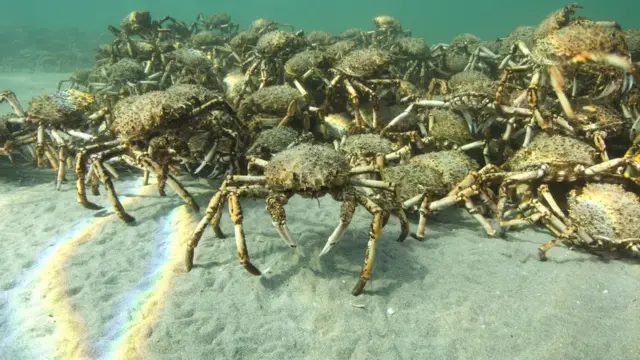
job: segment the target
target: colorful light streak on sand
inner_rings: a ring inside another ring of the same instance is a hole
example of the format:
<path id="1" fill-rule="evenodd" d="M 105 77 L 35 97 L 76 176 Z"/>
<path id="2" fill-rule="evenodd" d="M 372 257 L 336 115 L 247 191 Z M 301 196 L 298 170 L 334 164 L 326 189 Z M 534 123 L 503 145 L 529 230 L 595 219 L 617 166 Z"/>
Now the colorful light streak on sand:
<path id="1" fill-rule="evenodd" d="M 165 304 L 164 300 L 166 299 L 176 274 L 182 272 L 182 257 L 184 240 L 189 236 L 195 225 L 195 220 L 184 205 L 175 209 L 166 221 L 164 230 L 159 234 L 169 234 L 164 239 L 170 239 L 170 243 L 165 244 L 164 255 L 165 260 L 155 272 L 152 277 L 156 283 L 144 293 L 139 294 L 142 298 L 135 314 L 130 323 L 123 324 L 124 333 L 120 338 L 116 339 L 105 359 L 131 360 L 136 359 L 148 359 L 146 344 L 151 334 L 153 327 Z"/>
<path id="2" fill-rule="evenodd" d="M 66 269 L 68 261 L 79 245 L 90 240 L 95 233 L 108 221 L 119 221 L 113 214 L 91 222 L 77 231 L 72 237 L 67 238 L 57 245 L 49 255 L 43 259 L 38 268 L 39 285 L 34 291 L 34 296 L 41 298 L 45 306 L 55 318 L 55 328 L 56 354 L 53 358 L 71 359 L 78 360 L 91 359 L 93 355 L 86 334 L 85 325 L 82 318 L 76 314 L 67 292 Z M 151 194 L 154 186 L 146 186 L 137 188 L 134 196 L 123 200 L 122 204 L 125 208 L 138 199 L 137 197 Z"/>

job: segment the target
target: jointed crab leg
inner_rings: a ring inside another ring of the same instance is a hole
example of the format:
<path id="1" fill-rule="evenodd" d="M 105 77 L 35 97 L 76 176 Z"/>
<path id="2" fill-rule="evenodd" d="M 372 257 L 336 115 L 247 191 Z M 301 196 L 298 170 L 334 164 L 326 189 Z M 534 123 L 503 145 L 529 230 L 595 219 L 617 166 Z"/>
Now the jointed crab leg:
<path id="1" fill-rule="evenodd" d="M 355 212 L 357 205 L 356 199 L 354 195 L 350 194 L 344 196 L 340 211 L 340 222 L 333 232 L 329 237 L 319 256 L 325 255 L 327 253 L 335 246 L 349 226 Z"/>
<path id="2" fill-rule="evenodd" d="M 286 215 L 284 205 L 288 202 L 288 198 L 282 194 L 278 194 L 276 195 L 271 195 L 266 198 L 266 208 L 272 218 L 272 222 L 274 226 L 278 232 L 281 238 L 292 248 L 296 248 L 297 246 L 292 237 L 286 223 Z"/>
<path id="3" fill-rule="evenodd" d="M 382 229 L 382 209 L 372 201 L 363 195 L 359 194 L 356 194 L 356 200 L 359 204 L 367 209 L 373 216 L 373 218 L 370 226 L 368 243 L 365 254 L 364 264 L 360 276 L 360 278 L 352 290 L 352 294 L 356 296 L 362 293 L 365 286 L 370 277 L 375 256 L 375 247 L 377 239 L 380 237 Z"/>
<path id="4" fill-rule="evenodd" d="M 92 162 L 93 168 L 95 173 L 98 177 L 105 187 L 109 200 L 117 215 L 124 221 L 128 223 L 135 220 L 131 215 L 127 214 L 122 205 L 117 197 L 114 186 L 109 175 L 106 172 L 103 165 L 104 158 L 100 155 L 108 155 L 108 151 L 97 156 L 93 157 Z M 119 149 L 113 149 L 116 150 L 121 150 Z"/>
<path id="5" fill-rule="evenodd" d="M 243 218 L 242 209 L 238 199 L 238 195 L 234 192 L 229 192 L 227 196 L 229 204 L 229 214 L 234 226 L 236 243 L 238 254 L 241 265 L 250 273 L 257 276 L 261 275 L 261 273 L 250 261 L 246 245 L 245 237 L 243 229 Z"/>
<path id="6" fill-rule="evenodd" d="M 173 175 L 165 171 L 165 169 L 159 164 L 153 160 L 145 153 L 134 151 L 134 153 L 137 157 L 138 162 L 145 168 L 155 173 L 159 178 L 160 174 L 164 173 L 164 180 L 182 199 L 187 205 L 191 207 L 193 211 L 198 212 L 199 210 L 199 206 L 190 194 L 177 180 Z"/>

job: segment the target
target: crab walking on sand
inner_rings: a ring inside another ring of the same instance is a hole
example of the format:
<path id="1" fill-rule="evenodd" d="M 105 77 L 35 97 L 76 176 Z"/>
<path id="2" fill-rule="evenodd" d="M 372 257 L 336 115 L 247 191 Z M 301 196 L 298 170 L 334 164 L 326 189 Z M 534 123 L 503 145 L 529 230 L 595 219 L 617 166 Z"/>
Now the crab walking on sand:
<path id="1" fill-rule="evenodd" d="M 297 194 L 305 198 L 318 198 L 328 194 L 338 201 L 342 202 L 340 213 L 340 223 L 328 240 L 336 243 L 347 228 L 358 205 L 364 207 L 373 217 L 370 228 L 364 263 L 359 280 L 352 290 L 353 295 L 361 294 L 371 274 L 375 252 L 375 246 L 384 225 L 389 217 L 389 211 L 356 189 L 356 187 L 376 188 L 393 193 L 393 184 L 382 181 L 356 178 L 358 174 L 376 172 L 375 166 L 350 167 L 348 158 L 330 146 L 301 144 L 276 154 L 269 162 L 259 159 L 253 159 L 254 163 L 264 168 L 264 176 L 229 176 L 210 201 L 205 215 L 188 241 L 186 247 L 185 262 L 186 270 L 190 271 L 193 265 L 194 251 L 206 227 L 211 224 L 217 237 L 222 236 L 219 223 L 224 202 L 228 202 L 230 218 L 234 224 L 236 244 L 241 265 L 253 275 L 261 275 L 260 271 L 251 263 L 248 255 L 243 228 L 243 215 L 239 198 L 265 198 L 266 207 L 279 234 L 292 248 L 296 246 L 287 228 L 284 207 L 290 197 Z M 403 241 L 408 232 L 403 232 L 398 241 Z"/>

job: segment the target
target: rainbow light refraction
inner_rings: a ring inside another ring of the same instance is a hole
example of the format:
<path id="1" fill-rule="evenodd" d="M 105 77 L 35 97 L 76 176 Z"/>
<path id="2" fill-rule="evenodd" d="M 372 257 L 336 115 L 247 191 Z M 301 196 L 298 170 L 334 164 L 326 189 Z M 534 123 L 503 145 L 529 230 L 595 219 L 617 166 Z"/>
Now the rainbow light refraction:
<path id="1" fill-rule="evenodd" d="M 172 212 L 166 221 L 160 235 L 166 234 L 160 257 L 165 261 L 161 262 L 151 262 L 159 265 L 150 277 L 154 281 L 153 286 L 148 286 L 145 292 L 138 295 L 143 299 L 140 303 L 135 314 L 129 323 L 124 324 L 122 336 L 114 341 L 106 359 L 120 359 L 125 360 L 149 358 L 147 352 L 146 344 L 156 320 L 164 307 L 166 299 L 176 274 L 180 273 L 184 241 L 192 230 L 195 222 L 185 206 L 181 206 Z"/>
<path id="2" fill-rule="evenodd" d="M 46 250 L 39 254 L 34 264 L 21 274 L 9 298 L 8 305 L 13 311 L 11 325 L 24 326 L 25 321 L 33 326 L 46 328 L 48 324 L 53 324 L 53 329 L 41 331 L 46 332 L 51 331 L 55 343 L 43 343 L 31 344 L 33 349 L 29 352 L 42 354 L 42 358 L 81 359 L 91 359 L 93 356 L 84 321 L 75 311 L 68 292 L 66 269 L 69 260 L 79 245 L 90 240 L 95 233 L 107 222 L 113 220 L 113 215 L 97 218 L 90 215 L 75 224 L 71 230 L 47 242 Z M 130 194 L 133 187 L 133 196 L 124 199 L 122 203 L 125 207 L 137 200 L 137 196 L 151 194 L 152 186 L 141 187 L 136 180 L 134 185 L 127 187 L 124 194 Z M 34 353 L 30 358 L 36 358 Z"/>

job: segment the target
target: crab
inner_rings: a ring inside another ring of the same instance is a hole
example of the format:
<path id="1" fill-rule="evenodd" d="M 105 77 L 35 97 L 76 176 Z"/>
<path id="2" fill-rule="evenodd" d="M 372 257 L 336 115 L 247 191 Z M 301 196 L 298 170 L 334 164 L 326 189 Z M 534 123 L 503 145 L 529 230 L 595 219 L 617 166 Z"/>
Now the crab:
<path id="1" fill-rule="evenodd" d="M 589 251 L 607 251 L 625 250 L 632 253 L 640 254 L 640 232 L 635 224 L 640 215 L 640 200 L 636 194 L 625 189 L 622 185 L 614 183 L 587 183 L 586 185 L 572 189 L 567 196 L 565 209 L 568 215 L 556 201 L 547 184 L 541 185 L 538 190 L 539 199 L 534 199 L 527 205 L 532 209 L 531 213 L 519 223 L 541 221 L 556 237 L 538 247 L 538 254 L 541 260 L 547 260 L 547 252 L 558 243 L 563 243 L 583 248 Z"/>
<path id="2" fill-rule="evenodd" d="M 257 72 L 260 71 L 260 88 L 266 86 L 271 82 L 283 76 L 284 70 L 284 62 L 291 56 L 299 51 L 305 45 L 304 32 L 298 32 L 294 33 L 285 31 L 275 30 L 263 34 L 259 39 L 249 58 L 245 62 L 248 66 L 246 73 L 247 80 Z"/>
<path id="3" fill-rule="evenodd" d="M 541 184 L 564 183 L 573 183 L 584 180 L 593 181 L 623 178 L 619 173 L 627 166 L 638 166 L 630 156 L 626 156 L 596 163 L 597 150 L 590 145 L 572 137 L 540 133 L 534 137 L 529 146 L 519 149 L 500 169 L 493 165 L 486 165 L 483 175 L 475 177 L 474 185 L 485 188 L 492 183 L 499 183 L 498 203 L 496 209 L 494 226 L 501 230 L 499 223 L 505 218 L 505 208 L 510 196 L 517 195 L 516 204 L 521 205 L 536 197 L 534 191 Z M 637 182 L 638 178 L 629 180 Z"/>
<path id="4" fill-rule="evenodd" d="M 326 31 L 314 30 L 306 34 L 306 39 L 309 44 L 313 47 L 317 49 L 323 49 L 328 46 L 336 42 L 336 38 L 330 33 Z"/>
<path id="5" fill-rule="evenodd" d="M 206 17 L 201 13 L 197 15 L 196 20 L 190 27 L 193 29 L 197 30 L 199 26 L 203 27 L 207 30 L 217 30 L 228 35 L 234 34 L 238 31 L 239 25 L 235 24 L 231 21 L 231 17 L 226 13 L 216 13 L 208 14 Z"/>
<path id="6" fill-rule="evenodd" d="M 475 142 L 463 117 L 449 109 L 440 109 L 436 108 L 427 112 L 427 127 L 421 122 L 417 125 L 420 127 L 422 135 L 422 141 L 427 148 L 438 150 L 460 149 L 465 151 L 484 146 L 482 141 Z"/>
<path id="7" fill-rule="evenodd" d="M 399 37 L 406 36 L 411 36 L 411 30 L 403 30 L 402 26 L 398 20 L 391 16 L 385 15 L 381 15 L 373 18 L 372 20 L 375 27 L 373 39 L 375 43 L 387 43 Z"/>
<path id="8" fill-rule="evenodd" d="M 224 70 L 229 70 L 242 65 L 242 59 L 228 43 L 228 39 L 221 35 L 210 30 L 204 30 L 192 35 L 190 39 L 191 47 L 205 52 L 214 64 Z"/>
<path id="9" fill-rule="evenodd" d="M 325 106 L 328 106 L 330 100 L 338 84 L 343 85 L 354 107 L 356 129 L 363 129 L 365 125 L 360 110 L 360 93 L 363 92 L 367 94 L 373 109 L 373 119 L 370 127 L 375 130 L 378 128 L 379 108 L 379 99 L 378 95 L 370 86 L 394 86 L 398 85 L 400 80 L 394 77 L 394 74 L 390 72 L 390 67 L 395 59 L 390 52 L 374 48 L 369 48 L 351 51 L 347 54 L 336 64 L 332 70 L 336 75 L 331 81 L 327 90 Z"/>
<path id="10" fill-rule="evenodd" d="M 222 80 L 223 87 L 226 100 L 230 103 L 235 105 L 239 105 L 243 97 L 243 92 L 246 87 L 245 82 L 247 81 L 245 77 L 243 72 L 238 70 L 234 70 L 226 73 Z"/>
<path id="11" fill-rule="evenodd" d="M 310 95 L 307 89 L 310 85 L 303 85 L 317 79 L 321 81 L 327 86 L 331 85 L 325 74 L 332 64 L 332 60 L 325 52 L 318 50 L 305 50 L 294 55 L 285 63 L 284 68 L 286 77 L 294 84 L 296 88 L 308 98 L 311 98 L 316 92 Z"/>
<path id="12" fill-rule="evenodd" d="M 592 99 L 605 97 L 618 91 L 624 94 L 634 82 L 629 80 L 635 72 L 629 57 L 629 52 L 622 32 L 610 23 L 598 22 L 581 18 L 571 20 L 571 17 L 580 6 L 572 4 L 551 14 L 539 25 L 534 33 L 535 44 L 531 51 L 522 41 L 516 41 L 511 54 L 504 59 L 500 67 L 504 71 L 500 82 L 505 83 L 517 72 L 526 72 L 531 74 L 527 91 L 528 105 L 534 113 L 534 117 L 539 126 L 544 129 L 550 128 L 551 124 L 544 119 L 539 109 L 539 100 L 544 94 L 542 90 L 547 78 L 568 121 L 575 119 L 575 112 L 565 91 L 565 78 L 569 76 L 573 77 L 571 98 Z M 524 60 L 516 64 L 512 63 L 519 51 L 525 56 Z M 600 95 L 590 93 L 594 89 L 599 91 Z"/>
<path id="13" fill-rule="evenodd" d="M 77 200 L 83 207 L 96 210 L 100 207 L 88 201 L 85 190 L 85 177 L 95 177 L 104 184 L 112 206 L 119 217 L 127 223 L 136 220 L 125 211 L 117 197 L 110 177 L 104 168 L 105 161 L 112 158 L 121 157 L 158 176 L 158 190 L 163 196 L 166 183 L 196 212 L 199 208 L 196 202 L 172 174 L 168 172 L 170 163 L 178 157 L 187 159 L 189 148 L 187 142 L 189 138 L 203 131 L 208 131 L 217 139 L 229 139 L 238 147 L 244 146 L 241 139 L 247 131 L 242 130 L 240 121 L 235 118 L 235 112 L 223 98 L 204 88 L 194 85 L 182 85 L 163 91 L 154 91 L 125 98 L 117 103 L 112 114 L 111 130 L 119 139 L 97 144 L 79 149 L 76 156 Z M 224 114 L 211 114 L 211 110 L 222 110 Z M 87 172 L 87 161 L 92 165 Z M 214 144 L 212 152 L 216 149 Z"/>
<path id="14" fill-rule="evenodd" d="M 379 169 L 383 169 L 388 161 L 402 159 L 410 150 L 407 146 L 402 147 L 398 147 L 390 140 L 377 134 L 356 134 L 354 135 L 346 136 L 339 142 L 334 143 L 334 147 L 342 153 L 348 158 L 352 166 L 357 166 L 374 165 Z"/>
<path id="15" fill-rule="evenodd" d="M 277 125 L 287 125 L 292 119 L 296 118 L 302 120 L 304 129 L 307 130 L 310 128 L 309 105 L 303 94 L 297 89 L 288 85 L 275 85 L 265 87 L 251 94 L 242 100 L 238 107 L 238 116 L 248 124 L 250 129 L 255 130 L 264 127 L 271 127 Z"/>
<path id="16" fill-rule="evenodd" d="M 478 61 L 484 59 L 497 59 L 498 57 L 492 51 L 482 44 L 481 39 L 472 34 L 465 33 L 457 35 L 449 44 L 437 44 L 432 47 L 432 53 L 434 57 L 440 59 L 438 68 L 441 69 L 444 75 L 457 73 L 466 70 L 473 70 L 476 66 L 487 67 L 486 61 Z"/>
<path id="17" fill-rule="evenodd" d="M 275 126 L 275 127 L 261 131 L 252 143 L 250 147 L 246 152 L 247 157 L 257 157 L 266 160 L 270 160 L 273 155 L 285 150 L 295 144 L 300 135 L 297 130 L 287 126 Z M 252 174 L 252 169 L 249 169 L 249 174 Z"/>
<path id="18" fill-rule="evenodd" d="M 3 115 L 0 115 L 0 155 L 5 155 L 14 166 L 16 164 L 12 154 L 18 149 L 28 144 L 32 141 L 32 137 L 29 133 L 25 134 L 20 129 L 20 124 L 23 119 L 16 119 L 12 114 L 7 114 Z M 14 123 L 18 121 L 18 124 Z"/>
<path id="19" fill-rule="evenodd" d="M 253 31 L 259 34 L 264 34 L 269 32 L 278 30 L 281 27 L 289 27 L 290 31 L 294 31 L 294 26 L 290 24 L 282 23 L 273 20 L 262 18 L 258 18 L 252 22 L 249 28 L 250 31 Z"/>
<path id="20" fill-rule="evenodd" d="M 423 39 L 410 37 L 402 37 L 391 43 L 389 49 L 396 54 L 397 57 L 406 59 L 407 63 L 403 67 L 404 71 L 403 80 L 408 81 L 411 79 L 415 79 L 415 75 L 417 72 L 417 81 L 413 80 L 418 86 L 423 87 L 426 85 L 426 80 L 429 75 L 428 70 L 437 68 L 435 66 L 432 61 L 431 50 Z M 436 69 L 437 72 L 442 70 Z"/>
<path id="21" fill-rule="evenodd" d="M 338 35 L 338 39 L 341 41 L 353 41 L 357 46 L 362 47 L 367 46 L 371 44 L 372 40 L 370 35 L 375 32 L 366 32 L 361 29 L 357 28 L 351 28 L 346 30 L 345 30 Z"/>
<path id="22" fill-rule="evenodd" d="M 325 53 L 333 59 L 334 62 L 340 60 L 352 51 L 358 49 L 358 42 L 351 40 L 340 40 L 328 46 L 324 49 Z"/>
<path id="23" fill-rule="evenodd" d="M 290 197 L 297 194 L 305 198 L 317 198 L 329 194 L 336 200 L 342 202 L 339 225 L 330 237 L 330 242 L 336 242 L 348 227 L 357 205 L 363 206 L 373 217 L 369 233 L 369 240 L 365 254 L 365 261 L 358 281 L 352 291 L 352 295 L 360 295 L 370 277 L 374 259 L 376 242 L 389 215 L 382 207 L 356 189 L 356 187 L 373 187 L 389 191 L 393 190 L 393 184 L 381 181 L 356 179 L 354 175 L 361 173 L 360 169 L 350 167 L 348 159 L 329 146 L 301 144 L 277 154 L 268 162 L 260 159 L 252 160 L 264 168 L 264 176 L 228 176 L 210 201 L 205 214 L 186 244 L 185 259 L 186 270 L 190 271 L 193 265 L 194 251 L 206 227 L 211 224 L 217 237 L 223 235 L 219 223 L 224 203 L 228 202 L 230 216 L 234 226 L 240 264 L 250 273 L 254 275 L 262 274 L 251 262 L 248 255 L 242 226 L 243 220 L 242 210 L 239 199 L 244 197 L 265 199 L 267 209 L 278 232 L 290 247 L 297 247 L 287 228 L 284 206 Z"/>
<path id="24" fill-rule="evenodd" d="M 166 16 L 159 20 L 153 20 L 149 11 L 132 11 L 120 21 L 120 29 L 110 25 L 109 24 L 108 29 L 115 37 L 109 46 L 108 54 L 112 61 L 118 60 L 113 58 L 123 52 L 119 49 L 124 47 L 127 54 L 131 57 L 135 57 L 141 53 L 150 53 L 154 58 L 158 58 L 163 52 L 162 48 L 168 45 L 171 46 L 179 41 L 176 37 L 184 36 L 185 33 L 191 33 L 185 24 L 176 20 L 170 16 Z M 168 21 L 172 24 L 172 28 L 176 30 L 177 36 L 168 28 L 164 28 L 162 25 Z M 137 36 L 141 41 L 131 39 Z"/>
<path id="25" fill-rule="evenodd" d="M 251 52 L 260 38 L 260 34 L 256 31 L 252 30 L 244 30 L 239 32 L 229 40 L 228 45 L 241 59 L 246 60 L 250 56 Z"/>
<path id="26" fill-rule="evenodd" d="M 483 204 L 494 208 L 491 197 L 488 192 L 481 189 L 474 189 L 465 193 L 460 193 L 451 185 L 462 181 L 470 173 L 479 169 L 479 164 L 459 150 L 449 150 L 419 155 L 411 158 L 408 163 L 383 168 L 382 179 L 395 184 L 396 192 L 398 199 L 402 204 L 402 208 L 411 211 L 419 210 L 419 222 L 417 231 L 411 235 L 416 239 L 422 241 L 426 231 L 426 220 L 429 213 L 435 213 L 443 210 L 459 202 L 463 202 L 470 213 L 483 227 L 489 236 L 493 236 L 496 232 L 489 223 L 479 211 L 471 198 L 477 194 L 482 200 Z"/>
<path id="27" fill-rule="evenodd" d="M 206 53 L 200 50 L 191 48 L 180 48 L 166 55 L 168 61 L 161 78 L 159 82 L 160 86 L 184 83 L 189 83 L 212 87 L 222 88 L 218 78 L 218 69 Z"/>
<path id="28" fill-rule="evenodd" d="M 554 123 L 567 124 L 559 129 L 570 135 L 576 136 L 587 141 L 592 141 L 600 156 L 603 162 L 609 160 L 605 139 L 615 138 L 623 134 L 627 126 L 627 122 L 622 115 L 612 107 L 600 105 L 586 105 L 575 110 L 576 118 L 572 121 L 568 121 L 559 116 L 553 119 Z M 630 134 L 632 140 L 634 134 Z"/>
<path id="29" fill-rule="evenodd" d="M 126 96 L 130 94 L 139 94 L 147 91 L 151 88 L 157 88 L 160 79 L 163 74 L 160 72 L 149 74 L 147 72 L 150 68 L 146 69 L 137 61 L 130 58 L 123 58 L 113 64 L 110 64 L 99 68 L 100 79 L 96 79 L 89 75 L 87 76 L 92 80 L 87 84 L 90 90 L 99 94 L 105 94 L 119 96 Z"/>
<path id="30" fill-rule="evenodd" d="M 9 90 L 0 93 L 0 103 L 7 101 L 24 124 L 37 126 L 35 130 L 29 130 L 30 135 L 19 142 L 21 145 L 36 143 L 35 156 L 39 167 L 43 167 L 45 156 L 53 169 L 58 171 L 56 188 L 60 190 L 68 163 L 70 146 L 74 138 L 85 140 L 94 138 L 94 136 L 82 132 L 89 128 L 89 123 L 102 117 L 102 109 L 96 111 L 97 102 L 92 94 L 73 89 L 32 97 L 26 112 L 13 92 Z M 48 139 L 53 139 L 54 147 Z M 56 155 L 56 146 L 58 150 Z"/>
<path id="31" fill-rule="evenodd" d="M 484 140 L 480 143 L 475 142 L 467 144 L 473 148 L 484 144 L 485 162 L 492 163 L 487 156 L 493 151 L 489 149 L 494 143 L 505 150 L 507 142 L 513 136 L 512 131 L 520 118 L 530 118 L 532 114 L 530 109 L 504 105 L 495 101 L 496 92 L 500 90 L 497 83 L 478 71 L 469 70 L 456 74 L 449 80 L 448 85 L 444 84 L 444 88 L 451 88 L 441 100 L 431 100 L 427 93 L 426 99 L 418 99 L 414 101 L 385 127 L 384 132 L 389 128 L 408 120 L 414 112 L 419 112 L 425 108 L 440 108 L 459 112 L 463 115 L 468 127 L 468 133 L 473 137 L 479 133 L 484 134 Z M 494 139 L 492 125 L 497 123 L 503 123 L 507 124 L 500 139 Z M 430 132 L 422 125 L 420 129 L 423 136 Z M 458 146 L 464 146 L 459 142 Z"/>
<path id="32" fill-rule="evenodd" d="M 534 41 L 533 35 L 536 28 L 533 26 L 516 26 L 507 37 L 500 39 L 500 43 L 498 53 L 498 55 L 503 58 L 511 53 L 514 45 L 518 42 L 522 42 L 529 48 L 533 47 Z"/>
<path id="33" fill-rule="evenodd" d="M 69 83 L 68 89 L 86 90 L 89 86 L 89 79 L 93 69 L 81 69 L 74 71 L 68 79 L 60 80 L 58 84 L 57 90 L 60 91 L 65 83 Z"/>
<path id="34" fill-rule="evenodd" d="M 168 29 L 162 27 L 163 24 L 168 21 L 186 28 L 186 25 L 176 20 L 170 16 L 166 16 L 157 21 L 152 19 L 151 13 L 148 11 L 133 11 L 123 17 L 120 23 L 120 30 L 110 25 L 109 29 L 116 37 L 120 38 L 134 36 L 139 36 L 144 39 L 148 40 L 157 38 L 164 32 L 168 32 Z"/>

